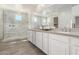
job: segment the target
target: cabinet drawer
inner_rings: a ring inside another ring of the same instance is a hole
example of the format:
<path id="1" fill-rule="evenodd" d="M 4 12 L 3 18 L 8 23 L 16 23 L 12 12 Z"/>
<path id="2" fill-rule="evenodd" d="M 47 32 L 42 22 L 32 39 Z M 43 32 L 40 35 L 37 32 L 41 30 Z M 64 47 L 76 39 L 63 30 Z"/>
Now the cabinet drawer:
<path id="1" fill-rule="evenodd" d="M 52 39 L 58 40 L 68 43 L 69 41 L 69 37 L 62 35 L 50 34 L 49 33 L 49 38 Z"/>
<path id="2" fill-rule="evenodd" d="M 74 44 L 79 46 L 79 38 L 72 37 L 71 40 L 71 44 Z"/>
<path id="3" fill-rule="evenodd" d="M 42 48 L 43 52 L 45 52 L 47 55 L 48 53 L 49 45 L 48 47 L 49 44 L 48 33 L 43 33 L 43 46 L 42 44 L 43 48 L 43 50 Z"/>

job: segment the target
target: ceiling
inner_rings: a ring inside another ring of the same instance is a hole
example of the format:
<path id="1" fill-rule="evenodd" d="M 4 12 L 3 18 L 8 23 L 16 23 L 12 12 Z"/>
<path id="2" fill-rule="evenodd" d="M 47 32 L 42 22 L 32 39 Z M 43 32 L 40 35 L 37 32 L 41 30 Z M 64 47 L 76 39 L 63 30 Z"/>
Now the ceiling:
<path id="1" fill-rule="evenodd" d="M 31 12 L 35 12 L 38 5 L 36 4 L 23 4 L 22 7 L 24 10 L 28 10 L 27 9 Z"/>
<path id="2" fill-rule="evenodd" d="M 50 15 L 48 14 L 60 12 L 70 9 L 73 9 L 71 8 L 77 5 L 75 4 L 54 4 L 47 7 L 48 8 L 43 9 L 41 13 L 45 15 Z"/>
<path id="3" fill-rule="evenodd" d="M 0 7 L 3 6 L 1 7 L 12 9 L 19 10 L 23 11 L 37 14 L 40 13 L 45 13 L 58 12 L 65 10 L 74 6 L 76 5 L 74 4 L 7 4 L 3 5 L 0 5 Z"/>
<path id="4" fill-rule="evenodd" d="M 53 11 L 63 11 L 76 5 L 77 4 L 56 4 L 49 7 L 49 9 Z"/>
<path id="5" fill-rule="evenodd" d="M 41 12 L 45 13 L 58 12 L 60 12 L 72 7 L 76 5 L 77 4 L 25 4 L 21 6 L 23 7 L 22 8 L 26 10 L 27 10 L 27 9 L 31 11 L 29 12 L 36 13 L 43 13 Z"/>
<path id="6" fill-rule="evenodd" d="M 21 11 L 24 11 L 32 13 L 36 13 L 41 11 L 41 9 L 42 11 L 45 6 L 44 4 L 3 4 L 1 5 L 0 6 L 2 8 L 9 9 Z"/>
<path id="7" fill-rule="evenodd" d="M 38 13 L 43 11 L 43 10 L 49 6 L 51 5 L 47 4 L 43 5 L 45 4 L 23 4 L 22 7 L 23 9 L 28 10 L 26 9 L 30 10 L 30 12 L 34 13 Z"/>

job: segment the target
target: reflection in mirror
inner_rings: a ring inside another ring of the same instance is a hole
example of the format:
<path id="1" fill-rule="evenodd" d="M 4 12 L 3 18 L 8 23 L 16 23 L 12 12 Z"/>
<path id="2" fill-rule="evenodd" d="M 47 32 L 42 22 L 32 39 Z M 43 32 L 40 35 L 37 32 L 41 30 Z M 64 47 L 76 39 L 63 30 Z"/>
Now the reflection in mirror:
<path id="1" fill-rule="evenodd" d="M 35 16 L 33 19 L 33 22 L 37 23 L 35 22 L 37 22 L 37 18 Z"/>
<path id="2" fill-rule="evenodd" d="M 42 25 L 47 25 L 47 19 L 46 18 L 42 18 Z"/>
<path id="3" fill-rule="evenodd" d="M 79 16 L 76 16 L 75 19 L 75 28 L 79 28 Z"/>
<path id="4" fill-rule="evenodd" d="M 58 17 L 54 17 L 54 27 L 58 28 Z"/>

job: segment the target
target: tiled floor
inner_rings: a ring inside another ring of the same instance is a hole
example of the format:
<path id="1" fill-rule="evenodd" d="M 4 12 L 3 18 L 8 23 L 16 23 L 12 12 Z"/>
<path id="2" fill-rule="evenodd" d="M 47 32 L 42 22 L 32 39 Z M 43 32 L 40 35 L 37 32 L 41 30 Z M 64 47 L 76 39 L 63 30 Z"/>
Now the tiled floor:
<path id="1" fill-rule="evenodd" d="M 21 41 L 16 41 L 3 43 L 0 43 L 0 55 L 45 55 L 43 52 L 29 42 L 25 40 L 19 40 Z"/>

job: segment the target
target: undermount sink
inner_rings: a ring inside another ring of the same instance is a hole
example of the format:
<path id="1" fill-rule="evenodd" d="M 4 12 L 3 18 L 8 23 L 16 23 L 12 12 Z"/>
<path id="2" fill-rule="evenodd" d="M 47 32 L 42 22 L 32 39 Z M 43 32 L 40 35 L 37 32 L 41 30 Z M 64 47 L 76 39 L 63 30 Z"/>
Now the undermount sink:
<path id="1" fill-rule="evenodd" d="M 56 27 L 45 26 L 41 26 L 40 29 L 46 31 L 54 30 L 55 28 Z"/>

